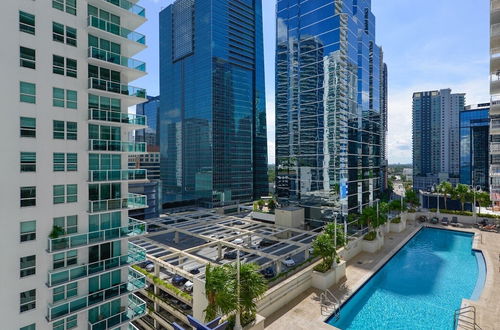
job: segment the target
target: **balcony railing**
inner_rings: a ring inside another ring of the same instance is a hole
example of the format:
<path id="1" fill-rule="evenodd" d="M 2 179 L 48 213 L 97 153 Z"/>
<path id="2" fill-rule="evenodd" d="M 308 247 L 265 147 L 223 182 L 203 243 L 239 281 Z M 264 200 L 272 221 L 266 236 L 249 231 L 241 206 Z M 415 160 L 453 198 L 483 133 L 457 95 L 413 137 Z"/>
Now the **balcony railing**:
<path id="1" fill-rule="evenodd" d="M 88 212 L 91 213 L 102 212 L 123 209 L 135 209 L 148 208 L 147 200 L 147 196 L 138 194 L 128 193 L 128 197 L 126 198 L 111 199 L 95 201 L 89 201 L 89 208 Z"/>
<path id="2" fill-rule="evenodd" d="M 109 3 L 113 4 L 130 12 L 142 17 L 145 17 L 145 8 L 126 0 L 103 0 Z"/>
<path id="3" fill-rule="evenodd" d="M 114 152 L 137 153 L 146 153 L 147 149 L 147 143 L 143 142 L 125 142 L 113 140 L 107 140 L 89 139 L 89 151 L 103 151 Z"/>
<path id="4" fill-rule="evenodd" d="M 97 170 L 89 171 L 89 182 L 117 181 L 126 181 L 143 180 L 147 180 L 147 170 L 143 169 L 129 169 L 125 170 Z"/>
<path id="5" fill-rule="evenodd" d="M 146 71 L 146 63 L 135 59 L 126 57 L 119 54 L 114 53 L 101 49 L 93 47 L 88 48 L 88 57 L 104 61 L 115 64 L 132 69 L 138 70 L 144 72 Z"/>
<path id="6" fill-rule="evenodd" d="M 490 152 L 493 153 L 500 153 L 500 143 L 490 143 Z"/>
<path id="7" fill-rule="evenodd" d="M 72 249 L 93 244 L 97 244 L 106 241 L 119 239 L 121 238 L 142 235 L 146 234 L 147 230 L 147 225 L 145 222 L 130 218 L 129 219 L 129 224 L 126 226 L 108 229 L 85 233 L 65 236 L 58 238 L 48 238 L 48 253 L 69 249 Z"/>
<path id="8" fill-rule="evenodd" d="M 88 83 L 89 83 L 88 88 L 101 90 L 114 93 L 142 98 L 146 98 L 146 91 L 145 89 L 127 85 L 116 82 L 101 79 L 93 77 L 90 77 Z"/>
<path id="9" fill-rule="evenodd" d="M 88 26 L 96 28 L 127 39 L 140 44 L 145 44 L 145 36 L 141 34 L 122 27 L 121 26 L 91 15 L 88 18 Z"/>
<path id="10" fill-rule="evenodd" d="M 67 268 L 49 271 L 48 281 L 47 285 L 50 287 L 90 276 L 94 274 L 142 262 L 146 260 L 146 250 L 128 241 L 128 252 L 126 255 L 114 257 L 109 259 L 95 262 L 88 264 L 75 266 Z"/>
<path id="11" fill-rule="evenodd" d="M 92 108 L 88 110 L 88 119 L 91 120 L 112 122 L 124 124 L 128 124 L 145 126 L 147 122 L 146 116 L 119 112 Z"/>
<path id="12" fill-rule="evenodd" d="M 119 325 L 123 323 L 129 322 L 133 320 L 141 317 L 145 315 L 147 310 L 146 302 L 141 299 L 135 295 L 131 294 L 129 297 L 128 305 L 125 311 L 121 312 L 118 314 L 110 317 L 103 320 L 98 321 L 94 323 L 89 322 L 88 330 L 101 330 L 110 329 Z"/>
<path id="13" fill-rule="evenodd" d="M 47 319 L 51 321 L 76 312 L 86 308 L 106 301 L 110 299 L 134 292 L 145 287 L 146 283 L 145 276 L 131 268 L 130 267 L 127 282 L 121 283 L 112 287 L 88 294 L 84 296 L 72 298 L 61 303 L 49 304 Z"/>

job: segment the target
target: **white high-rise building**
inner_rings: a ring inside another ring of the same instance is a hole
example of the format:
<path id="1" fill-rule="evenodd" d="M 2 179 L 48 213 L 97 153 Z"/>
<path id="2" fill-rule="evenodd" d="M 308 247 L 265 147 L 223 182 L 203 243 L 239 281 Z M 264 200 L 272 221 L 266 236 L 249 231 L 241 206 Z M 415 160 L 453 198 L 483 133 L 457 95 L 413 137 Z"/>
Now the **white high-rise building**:
<path id="1" fill-rule="evenodd" d="M 489 113 L 490 119 L 490 168 L 489 172 L 490 180 L 490 197 L 493 203 L 495 210 L 500 210 L 500 55 L 500 0 L 491 0 L 490 33 L 490 83 L 491 105 Z"/>
<path id="2" fill-rule="evenodd" d="M 146 90 L 128 85 L 134 80 L 146 74 L 145 63 L 131 58 L 145 48 L 145 36 L 133 31 L 146 21 L 144 9 L 131 0 L 9 0 L 2 2 L 1 23 L 5 36 L 0 52 L 1 112 L 0 131 L 4 141 L 1 146 L 0 201 L 0 258 L 2 265 L 0 272 L 0 328 L 10 330 L 57 329 L 128 329 L 130 321 L 146 313 L 146 304 L 133 293 L 145 285 L 145 277 L 131 268 L 131 264 L 145 260 L 145 250 L 128 242 L 128 237 L 146 234 L 146 223 L 128 218 L 128 210 L 147 207 L 145 196 L 128 194 L 128 183 L 146 180 L 145 170 L 128 170 L 128 154 L 146 152 L 146 144 L 127 141 L 129 131 L 146 127 L 145 117 L 128 114 L 128 107 L 146 101 Z"/>

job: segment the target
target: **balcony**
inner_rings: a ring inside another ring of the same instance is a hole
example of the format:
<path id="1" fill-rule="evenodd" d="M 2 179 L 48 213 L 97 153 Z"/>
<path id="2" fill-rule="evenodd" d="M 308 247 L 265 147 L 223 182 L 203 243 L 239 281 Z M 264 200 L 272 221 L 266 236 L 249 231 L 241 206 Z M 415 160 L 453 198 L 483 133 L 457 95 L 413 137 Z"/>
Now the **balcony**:
<path id="1" fill-rule="evenodd" d="M 493 24 L 491 24 L 490 31 L 490 49 L 500 48 L 500 21 L 499 23 Z M 494 22 L 493 20 L 492 23 Z"/>
<path id="2" fill-rule="evenodd" d="M 490 154 L 500 154 L 500 143 L 496 142 L 492 142 L 494 143 L 490 143 Z"/>
<path id="3" fill-rule="evenodd" d="M 148 208 L 147 200 L 147 196 L 143 195 L 129 193 L 127 198 L 110 199 L 95 201 L 89 201 L 89 208 L 88 213 L 94 213 L 103 212 L 116 210 L 125 209 L 131 210 L 136 209 Z"/>
<path id="4" fill-rule="evenodd" d="M 500 1 L 498 0 L 492 0 L 491 3 L 491 9 L 490 14 L 491 12 L 490 21 L 492 23 L 500 23 Z"/>
<path id="5" fill-rule="evenodd" d="M 145 128 L 147 125 L 147 121 L 146 116 L 142 115 L 138 115 L 129 113 L 125 113 L 114 111 L 104 110 L 92 108 L 88 110 L 88 117 L 89 121 L 94 121 L 110 123 L 123 124 L 134 126 L 138 128 Z"/>
<path id="6" fill-rule="evenodd" d="M 132 56 L 146 48 L 145 44 L 146 42 L 144 35 L 111 22 L 91 15 L 87 20 L 87 24 L 89 31 L 95 36 L 107 39 L 122 44 L 122 53 L 126 56 Z"/>
<path id="7" fill-rule="evenodd" d="M 128 244 L 128 253 L 125 255 L 112 258 L 88 264 L 75 266 L 66 268 L 49 271 L 47 286 L 50 287 L 87 277 L 95 274 L 131 265 L 146 261 L 146 250 L 130 242 Z"/>
<path id="8" fill-rule="evenodd" d="M 146 283 L 144 275 L 130 268 L 129 271 L 127 282 L 121 283 L 99 291 L 88 294 L 84 296 L 72 298 L 59 303 L 49 304 L 47 318 L 50 323 L 55 320 L 104 302 L 108 300 L 132 293 L 145 287 Z"/>
<path id="9" fill-rule="evenodd" d="M 126 170 L 93 170 L 89 171 L 89 182 L 98 182 L 121 181 L 147 181 L 147 170 L 143 169 L 128 169 Z"/>
<path id="10" fill-rule="evenodd" d="M 113 140 L 107 140 L 89 139 L 89 151 L 119 152 L 130 153 L 147 153 L 147 144 L 144 142 L 125 142 Z"/>
<path id="11" fill-rule="evenodd" d="M 63 237 L 48 239 L 48 247 L 47 251 L 51 253 L 69 249 L 73 249 L 98 244 L 107 241 L 136 236 L 141 235 L 145 235 L 147 232 L 147 223 L 135 219 L 129 218 L 129 224 L 126 226 L 114 228 L 79 234 L 68 235 Z"/>
<path id="12" fill-rule="evenodd" d="M 89 330 L 103 330 L 107 329 L 116 328 L 123 324 L 130 322 L 145 315 L 147 311 L 147 307 L 146 302 L 141 299 L 135 295 L 131 294 L 129 297 L 128 304 L 125 311 L 121 312 L 118 314 L 102 320 L 95 322 L 96 323 L 89 322 L 88 327 Z M 132 326 L 132 328 L 129 324 L 129 329 L 138 329 Z"/>
<path id="13" fill-rule="evenodd" d="M 107 67 L 111 69 L 121 69 L 126 68 L 129 70 L 122 71 L 122 78 L 124 78 L 128 81 L 134 80 L 146 75 L 146 63 L 132 58 L 127 57 L 108 51 L 94 47 L 90 47 L 88 50 L 89 63 L 96 62 L 95 64 Z M 92 61 L 95 59 L 96 61 Z"/>
<path id="14" fill-rule="evenodd" d="M 136 99 L 137 103 L 144 102 L 146 98 L 146 91 L 145 89 L 127 85 L 116 82 L 101 79 L 93 77 L 90 77 L 88 83 L 88 88 L 92 90 L 103 91 L 115 94 L 118 94 Z"/>

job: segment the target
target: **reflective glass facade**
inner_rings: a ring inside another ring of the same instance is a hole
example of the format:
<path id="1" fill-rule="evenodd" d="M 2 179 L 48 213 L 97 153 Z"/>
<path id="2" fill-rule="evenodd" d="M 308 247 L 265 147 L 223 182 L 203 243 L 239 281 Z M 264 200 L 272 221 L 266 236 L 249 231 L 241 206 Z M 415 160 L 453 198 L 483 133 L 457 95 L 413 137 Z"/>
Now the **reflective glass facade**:
<path id="1" fill-rule="evenodd" d="M 460 183 L 477 186 L 479 185 L 484 190 L 488 190 L 489 150 L 489 102 L 485 105 L 480 105 L 477 107 L 469 107 L 460 113 Z"/>
<path id="2" fill-rule="evenodd" d="M 382 51 L 375 42 L 375 18 L 371 11 L 371 2 L 366 0 L 311 0 L 277 0 L 276 92 L 276 162 L 277 170 L 276 189 L 280 202 L 300 205 L 306 207 L 306 218 L 313 220 L 331 221 L 335 215 L 361 211 L 362 207 L 371 204 L 379 195 L 382 185 L 383 144 L 385 131 L 382 108 L 387 94 L 383 91 L 384 75 Z"/>
<path id="3" fill-rule="evenodd" d="M 214 206 L 235 201 L 250 201 L 268 194 L 267 171 L 267 148 L 262 30 L 262 9 L 260 0 L 178 0 L 160 13 L 160 82 L 161 104 L 160 108 L 161 154 L 162 160 L 161 177 L 163 184 L 163 201 L 167 203 L 190 201 L 199 201 L 209 206 Z"/>
<path id="4" fill-rule="evenodd" d="M 147 120 L 147 128 L 138 130 L 135 131 L 135 142 L 146 142 L 148 146 L 148 150 L 152 149 L 153 151 L 157 151 L 157 148 L 159 148 L 158 131 L 159 112 L 160 104 L 160 97 L 158 96 L 155 97 L 147 96 L 148 101 L 144 103 L 136 105 L 136 114 L 146 116 Z"/>

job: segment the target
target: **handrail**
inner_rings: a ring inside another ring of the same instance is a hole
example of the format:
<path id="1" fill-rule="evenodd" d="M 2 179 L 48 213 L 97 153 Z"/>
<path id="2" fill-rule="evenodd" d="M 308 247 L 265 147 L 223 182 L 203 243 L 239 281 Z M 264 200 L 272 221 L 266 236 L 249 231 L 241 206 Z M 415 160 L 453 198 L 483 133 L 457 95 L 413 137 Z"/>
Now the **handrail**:
<path id="1" fill-rule="evenodd" d="M 454 315 L 454 329 L 458 329 L 459 323 L 465 323 L 473 327 L 474 330 L 483 330 L 479 326 L 476 321 L 476 310 L 475 306 L 466 306 L 455 310 Z M 467 314 L 472 312 L 472 317 L 464 315 Z"/>
<path id="2" fill-rule="evenodd" d="M 340 302 L 337 298 L 330 290 L 326 289 L 323 293 L 320 294 L 320 297 L 321 311 L 323 315 L 323 309 L 326 309 L 327 313 L 332 315 L 332 319 L 338 320 L 340 316 Z M 333 313 L 331 313 L 330 308 L 331 310 L 333 306 Z M 332 298 L 334 299 L 329 299 Z"/>

